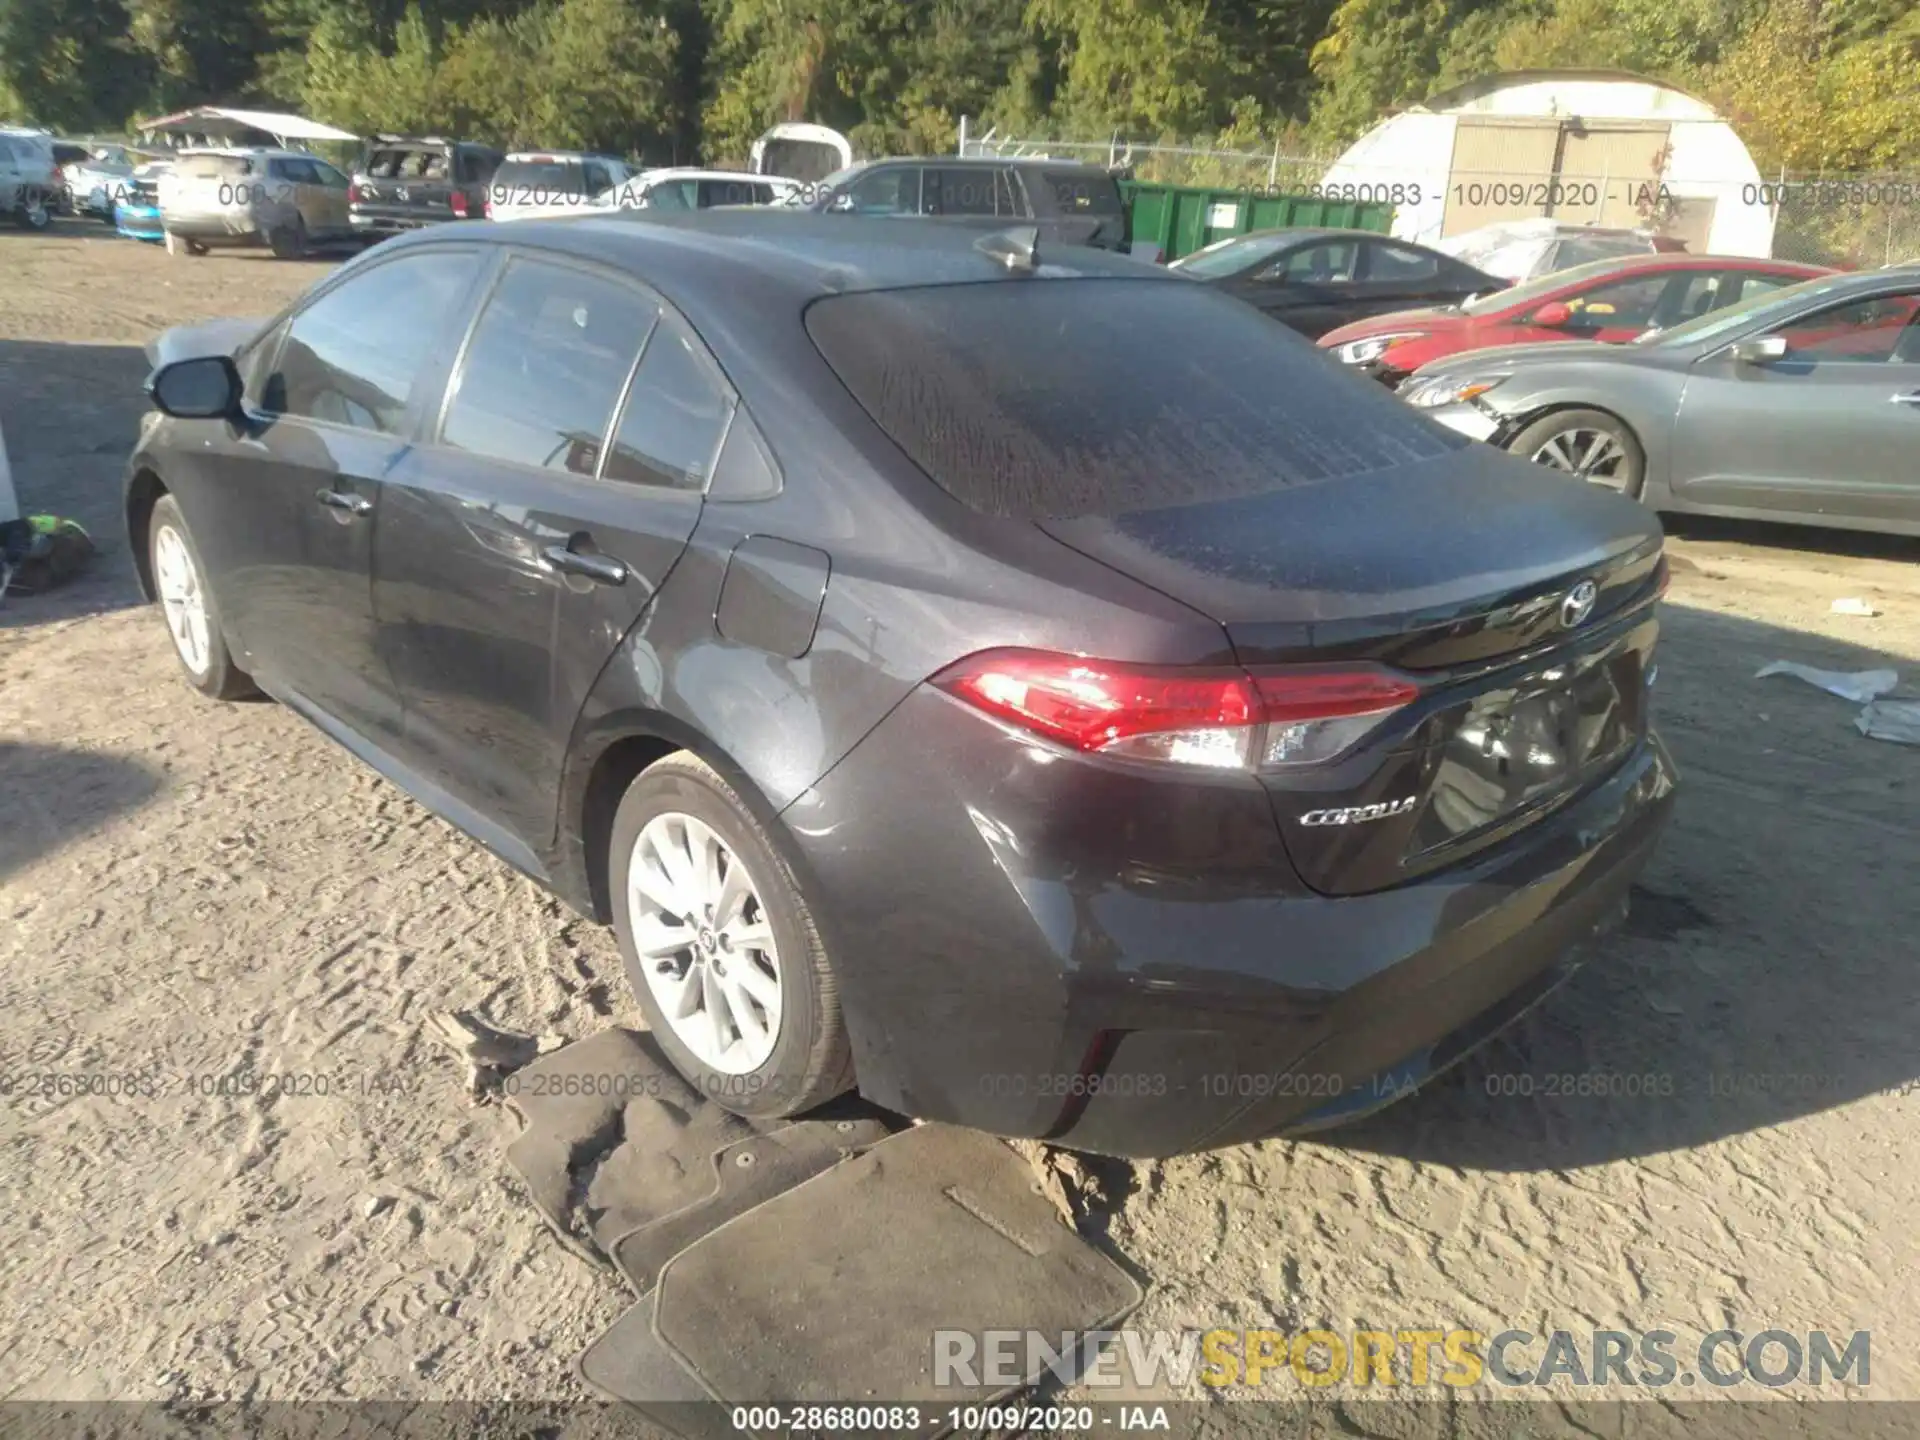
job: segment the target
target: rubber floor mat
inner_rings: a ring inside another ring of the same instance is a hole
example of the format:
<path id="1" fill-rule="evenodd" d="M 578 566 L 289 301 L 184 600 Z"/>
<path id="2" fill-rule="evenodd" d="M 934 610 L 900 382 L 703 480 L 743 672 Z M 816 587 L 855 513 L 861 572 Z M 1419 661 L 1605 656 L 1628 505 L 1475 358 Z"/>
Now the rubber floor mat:
<path id="1" fill-rule="evenodd" d="M 818 1401 L 843 1402 L 865 1397 L 962 1404 L 998 1398 L 1041 1378 L 1029 1372 L 1020 1384 L 934 1385 L 934 1331 L 1033 1330 L 1045 1335 L 1114 1327 L 1143 1297 L 1133 1277 L 1071 1230 L 1038 1192 L 1030 1167 L 1004 1143 L 986 1134 L 940 1125 L 924 1125 L 890 1138 L 721 1226 L 666 1262 L 657 1287 L 656 1335 L 712 1395 L 730 1403 Z"/>
<path id="2" fill-rule="evenodd" d="M 659 1163 L 636 1135 L 630 1110 L 626 1144 L 610 1158 L 617 1161 L 630 1152 L 636 1157 L 636 1165 L 602 1166 L 590 1192 L 589 1205 L 599 1204 L 601 1190 L 614 1197 L 594 1225 L 595 1236 L 616 1235 L 605 1247 L 637 1293 L 650 1292 L 667 1261 L 713 1229 L 817 1175 L 891 1133 L 879 1118 L 806 1119 L 767 1133 L 746 1138 L 710 1154 L 705 1176 L 691 1175 L 683 1185 L 654 1172 Z"/>

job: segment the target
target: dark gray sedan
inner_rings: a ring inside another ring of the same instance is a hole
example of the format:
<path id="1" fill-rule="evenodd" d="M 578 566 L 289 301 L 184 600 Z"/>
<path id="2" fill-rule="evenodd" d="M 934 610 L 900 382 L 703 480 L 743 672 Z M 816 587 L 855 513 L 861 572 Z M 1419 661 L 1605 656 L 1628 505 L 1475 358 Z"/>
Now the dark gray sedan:
<path id="1" fill-rule="evenodd" d="M 1400 396 L 1458 431 L 1641 499 L 1654 509 L 1920 535 L 1920 270 L 1893 269 L 1824 277 L 1757 297 L 1626 346 L 1566 342 L 1469 351 L 1420 368 L 1399 387 Z"/>
<path id="2" fill-rule="evenodd" d="M 1162 1154 L 1332 1123 L 1391 1101 L 1447 1067 L 1558 983 L 1620 911 L 1672 808 L 1675 780 L 1646 703 L 1666 567 L 1654 518 L 1614 496 L 1539 474 L 1428 422 L 1240 303 L 1121 256 L 965 231 L 726 207 L 638 223 L 608 217 L 425 228 L 366 250 L 265 326 L 219 325 L 164 336 L 126 492 L 129 541 L 189 683 L 208 697 L 266 692 L 503 859 L 616 929 L 634 993 L 661 1048 L 702 1093 L 754 1117 L 800 1113 L 848 1088 L 901 1112 L 1117 1154 Z"/>

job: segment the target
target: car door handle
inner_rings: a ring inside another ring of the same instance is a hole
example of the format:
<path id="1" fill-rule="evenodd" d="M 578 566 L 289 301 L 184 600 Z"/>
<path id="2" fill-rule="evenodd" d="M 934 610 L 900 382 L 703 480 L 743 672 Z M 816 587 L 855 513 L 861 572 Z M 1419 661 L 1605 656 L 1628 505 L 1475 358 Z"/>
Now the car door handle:
<path id="1" fill-rule="evenodd" d="M 356 516 L 363 516 L 372 512 L 374 505 L 372 500 L 349 492 L 328 488 L 324 488 L 317 492 L 317 500 L 323 505 L 344 511 Z"/>
<path id="2" fill-rule="evenodd" d="M 1920 390 L 1911 392 L 1899 393 L 1890 397 L 1891 403 L 1920 407 Z"/>
<path id="3" fill-rule="evenodd" d="M 628 577 L 628 568 L 622 561 L 606 555 L 576 550 L 567 545 L 554 544 L 544 548 L 543 555 L 555 568 L 564 572 L 580 575 L 601 584 L 623 585 Z"/>

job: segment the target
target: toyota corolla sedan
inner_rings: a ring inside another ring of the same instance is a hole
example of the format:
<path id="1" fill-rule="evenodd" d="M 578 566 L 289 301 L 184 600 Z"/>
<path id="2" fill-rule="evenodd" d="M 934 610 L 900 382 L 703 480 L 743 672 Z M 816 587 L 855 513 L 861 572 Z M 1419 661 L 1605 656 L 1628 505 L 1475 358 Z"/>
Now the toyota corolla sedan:
<path id="1" fill-rule="evenodd" d="M 1664 563 L 1659 526 L 1643 508 L 1467 442 L 1228 296 L 1088 247 L 1047 248 L 1032 229 L 995 233 L 723 208 L 639 224 L 613 217 L 418 232 L 357 256 L 276 319 L 163 336 L 125 498 L 132 548 L 189 683 L 212 698 L 264 691 L 512 865 L 615 928 L 635 997 L 666 1053 L 695 1084 L 745 1115 L 799 1113 L 851 1087 L 893 1110 L 1099 1152 L 1160 1155 L 1337 1122 L 1408 1092 L 1547 992 L 1619 913 L 1671 810 L 1675 774 L 1647 716 Z"/>
<path id="2" fill-rule="evenodd" d="M 1892 268 L 1857 274 L 1836 274 L 1766 293 L 1628 345 L 1561 343 L 1471 351 L 1420 368 L 1400 386 L 1401 397 L 1450 427 L 1556 470 L 1634 496 L 1656 510 L 1920 535 L 1920 271 Z"/>

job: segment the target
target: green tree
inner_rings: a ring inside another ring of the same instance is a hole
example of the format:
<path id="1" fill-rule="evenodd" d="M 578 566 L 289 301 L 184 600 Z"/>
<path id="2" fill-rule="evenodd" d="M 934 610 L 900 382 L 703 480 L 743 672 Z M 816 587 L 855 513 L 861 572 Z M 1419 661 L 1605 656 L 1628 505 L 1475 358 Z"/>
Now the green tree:
<path id="1" fill-rule="evenodd" d="M 122 0 L 0 0 L 0 85 L 22 117 L 52 127 L 71 130 L 116 129 L 143 103 L 151 82 L 151 60 L 129 41 L 130 16 Z"/>

